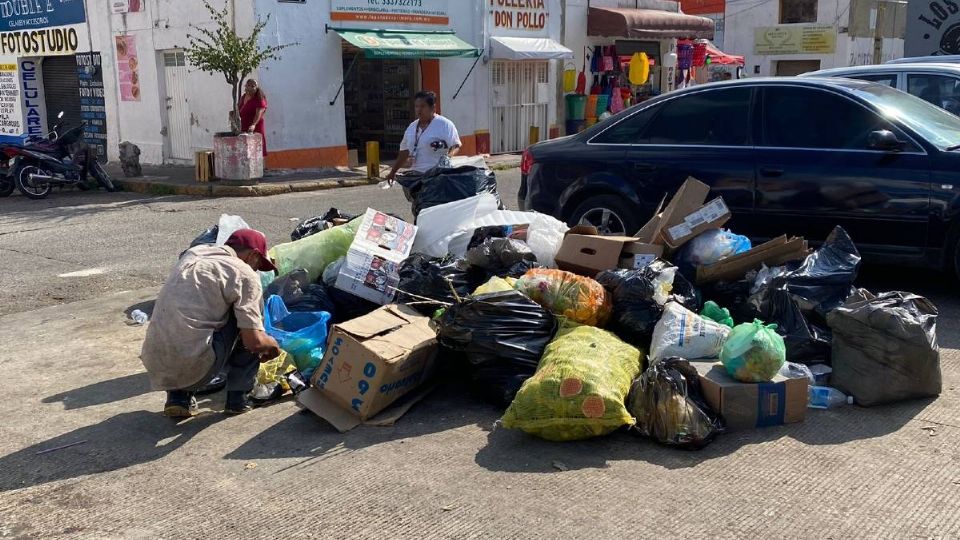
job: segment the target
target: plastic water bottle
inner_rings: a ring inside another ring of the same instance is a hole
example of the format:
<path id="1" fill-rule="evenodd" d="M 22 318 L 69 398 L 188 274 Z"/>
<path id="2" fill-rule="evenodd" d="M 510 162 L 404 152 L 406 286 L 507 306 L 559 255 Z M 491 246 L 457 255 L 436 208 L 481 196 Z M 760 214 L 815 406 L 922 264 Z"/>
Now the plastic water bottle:
<path id="1" fill-rule="evenodd" d="M 382 190 L 386 190 L 391 188 L 392 184 L 387 180 L 383 180 L 378 183 L 379 188 Z"/>
<path id="2" fill-rule="evenodd" d="M 131 312 L 130 316 L 133 321 L 138 325 L 143 325 L 147 323 L 150 317 L 144 312 L 138 309 Z"/>
<path id="3" fill-rule="evenodd" d="M 854 401 L 852 396 L 847 396 L 840 391 L 831 387 L 810 385 L 808 391 L 808 407 L 816 409 L 826 409 L 845 404 L 852 405 Z"/>

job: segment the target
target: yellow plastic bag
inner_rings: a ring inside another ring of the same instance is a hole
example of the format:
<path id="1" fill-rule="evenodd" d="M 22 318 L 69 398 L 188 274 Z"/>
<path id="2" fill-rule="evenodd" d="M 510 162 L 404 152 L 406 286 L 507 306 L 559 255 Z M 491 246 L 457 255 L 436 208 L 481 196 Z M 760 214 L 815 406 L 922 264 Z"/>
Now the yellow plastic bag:
<path id="1" fill-rule="evenodd" d="M 257 375 L 257 384 L 264 385 L 274 383 L 279 383 L 284 389 L 284 391 L 289 391 L 290 389 L 283 375 L 295 370 L 296 368 L 293 362 L 293 357 L 283 350 L 277 358 L 266 362 L 260 363 Z"/>
<path id="2" fill-rule="evenodd" d="M 480 286 L 473 292 L 473 296 L 477 296 L 497 292 L 504 292 L 514 290 L 514 283 L 517 281 L 513 278 L 503 278 L 495 276 Z"/>
<path id="3" fill-rule="evenodd" d="M 642 362 L 641 351 L 623 342 L 611 332 L 565 320 L 555 338 L 547 345 L 535 374 L 525 382 L 502 418 L 502 427 L 521 430 L 545 439 L 555 441 L 579 440 L 607 434 L 624 425 L 633 425 L 635 420 L 626 409 L 625 403 L 631 384 L 639 373 Z"/>

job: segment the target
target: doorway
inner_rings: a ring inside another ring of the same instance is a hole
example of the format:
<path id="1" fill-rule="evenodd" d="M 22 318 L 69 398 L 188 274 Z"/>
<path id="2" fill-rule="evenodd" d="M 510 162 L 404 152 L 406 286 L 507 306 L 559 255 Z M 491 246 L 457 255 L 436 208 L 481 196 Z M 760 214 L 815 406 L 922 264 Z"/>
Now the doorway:
<path id="1" fill-rule="evenodd" d="M 168 158 L 174 160 L 194 160 L 192 147 L 189 103 L 187 98 L 188 74 L 184 52 L 179 50 L 171 50 L 162 53 L 164 70 L 165 92 L 164 104 L 166 111 L 165 147 Z"/>
<path id="2" fill-rule="evenodd" d="M 539 127 L 541 138 L 545 138 L 548 132 L 548 109 L 550 88 L 548 83 L 549 61 L 493 61 L 492 66 L 492 92 L 493 100 L 491 130 L 491 153 L 503 153 L 522 152 L 529 144 L 529 134 L 531 125 Z"/>
<path id="3" fill-rule="evenodd" d="M 795 76 L 810 72 L 819 70 L 821 65 L 820 60 L 782 60 L 776 62 L 775 76 Z"/>

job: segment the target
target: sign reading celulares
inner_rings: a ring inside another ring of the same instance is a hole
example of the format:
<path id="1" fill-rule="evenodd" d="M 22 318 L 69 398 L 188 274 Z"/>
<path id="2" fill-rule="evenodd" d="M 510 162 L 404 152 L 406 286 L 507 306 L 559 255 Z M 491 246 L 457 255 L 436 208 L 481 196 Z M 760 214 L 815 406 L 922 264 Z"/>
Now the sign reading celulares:
<path id="1" fill-rule="evenodd" d="M 0 0 L 0 55 L 27 56 L 67 55 L 76 53 L 81 46 L 81 33 L 86 20 L 83 0 Z"/>

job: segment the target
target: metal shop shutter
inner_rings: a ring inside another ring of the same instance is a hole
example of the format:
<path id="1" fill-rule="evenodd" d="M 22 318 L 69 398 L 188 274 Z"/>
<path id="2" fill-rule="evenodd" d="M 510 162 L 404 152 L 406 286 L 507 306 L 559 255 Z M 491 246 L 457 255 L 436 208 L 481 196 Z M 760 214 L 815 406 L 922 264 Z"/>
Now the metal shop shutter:
<path id="1" fill-rule="evenodd" d="M 42 63 L 42 72 L 45 102 L 47 111 L 48 130 L 57 122 L 57 116 L 61 109 L 64 113 L 64 126 L 69 128 L 79 125 L 82 120 L 77 69 L 75 55 L 46 57 Z"/>

